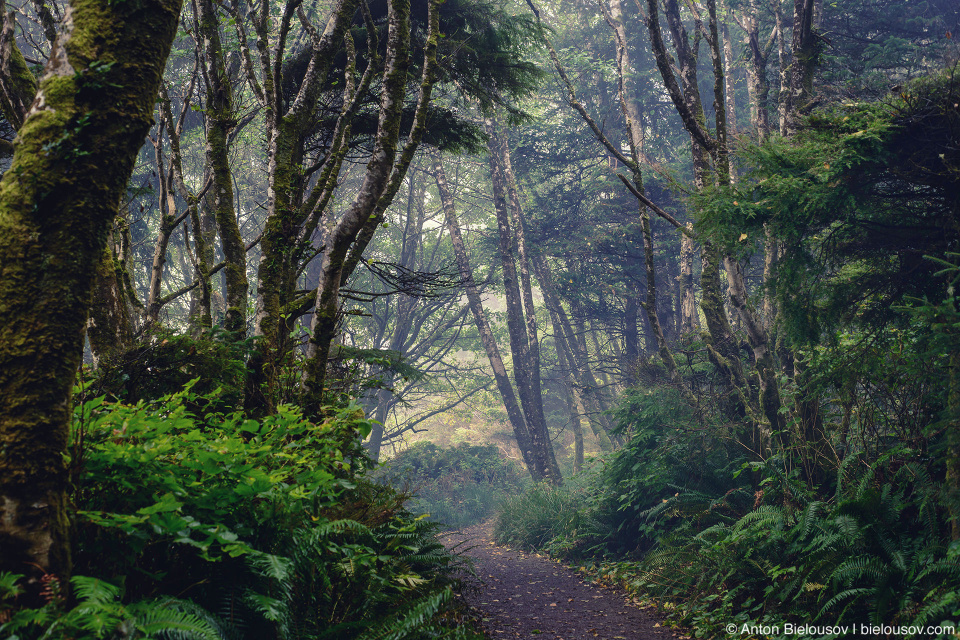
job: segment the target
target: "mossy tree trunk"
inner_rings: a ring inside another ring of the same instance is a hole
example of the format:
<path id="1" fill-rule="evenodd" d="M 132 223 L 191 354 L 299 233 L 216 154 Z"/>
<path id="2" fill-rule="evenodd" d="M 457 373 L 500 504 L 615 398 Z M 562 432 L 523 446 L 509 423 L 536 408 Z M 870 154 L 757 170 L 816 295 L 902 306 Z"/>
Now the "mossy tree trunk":
<path id="1" fill-rule="evenodd" d="M 304 140 L 315 123 L 313 119 L 320 96 L 327 88 L 327 74 L 339 47 L 346 41 L 351 45 L 348 29 L 359 4 L 358 0 L 338 0 L 333 6 L 322 31 L 309 22 L 298 3 L 287 3 L 277 29 L 269 3 L 262 3 L 258 12 L 250 14 L 255 39 L 259 75 L 254 70 L 254 64 L 238 2 L 232 5 L 245 73 L 249 84 L 262 107 L 268 144 L 267 189 L 267 218 L 260 243 L 261 256 L 259 261 L 254 331 L 259 340 L 248 364 L 249 371 L 245 400 L 247 409 L 255 413 L 272 412 L 282 367 L 291 354 L 290 332 L 303 310 L 304 302 L 296 298 L 296 279 L 303 261 L 312 250 L 310 242 L 319 217 L 337 184 L 352 115 L 355 111 L 358 97 L 369 86 L 362 81 L 354 92 L 352 47 L 348 52 L 348 65 L 344 101 L 353 105 L 345 107 L 333 136 L 333 143 L 310 195 L 304 199 Z M 309 33 L 312 44 L 307 70 L 290 102 L 284 100 L 282 71 L 288 36 L 295 17 Z M 369 84 L 369 73 L 364 74 Z"/>
<path id="2" fill-rule="evenodd" d="M 377 130 L 373 151 L 358 192 L 350 206 L 332 230 L 325 236 L 311 328 L 311 336 L 307 351 L 307 361 L 302 404 L 309 415 L 318 414 L 323 403 L 327 361 L 337 330 L 340 288 L 366 246 L 401 184 L 422 136 L 434 84 L 439 37 L 439 0 L 431 0 L 428 4 L 428 31 L 424 52 L 423 67 L 416 110 L 406 144 L 401 151 L 399 145 L 402 113 L 411 45 L 410 4 L 408 0 L 391 0 L 388 5 L 388 35 Z"/>
<path id="3" fill-rule="evenodd" d="M 87 334 L 95 368 L 102 359 L 126 349 L 134 339 L 124 281 L 125 276 L 122 261 L 116 260 L 115 251 L 114 233 L 110 233 L 108 245 L 103 251 L 101 260 L 98 262 L 93 289 L 90 316 L 87 327 Z"/>
<path id="4" fill-rule="evenodd" d="M 230 133 L 237 125 L 231 80 L 226 67 L 214 0 L 199 0 L 197 7 L 199 11 L 198 22 L 204 66 L 203 78 L 206 86 L 205 130 L 206 134 L 206 162 L 212 183 L 203 200 L 203 209 L 216 220 L 225 262 L 225 311 L 223 326 L 234 338 L 241 339 L 246 332 L 246 312 L 248 285 L 246 270 L 246 249 L 240 230 L 234 205 L 233 180 L 228 154 Z"/>
<path id="5" fill-rule="evenodd" d="M 29 69 L 15 39 L 16 11 L 5 12 L 5 3 L 0 2 L 0 13 L 3 13 L 3 23 L 0 32 L 0 109 L 8 122 L 15 129 L 19 129 L 22 125 L 28 109 L 36 93 L 38 85 L 36 79 Z"/>
<path id="6" fill-rule="evenodd" d="M 79 366 L 95 271 L 105 249 L 107 233 L 149 127 L 163 67 L 172 45 L 180 10 L 180 0 L 141 0 L 137 3 L 102 0 L 74 0 L 66 14 L 62 34 L 54 47 L 37 95 L 20 131 L 12 166 L 0 182 L 0 570 L 27 574 L 28 591 L 36 598 L 43 573 L 66 579 L 71 567 L 68 534 L 65 455 L 71 409 L 71 389 Z"/>

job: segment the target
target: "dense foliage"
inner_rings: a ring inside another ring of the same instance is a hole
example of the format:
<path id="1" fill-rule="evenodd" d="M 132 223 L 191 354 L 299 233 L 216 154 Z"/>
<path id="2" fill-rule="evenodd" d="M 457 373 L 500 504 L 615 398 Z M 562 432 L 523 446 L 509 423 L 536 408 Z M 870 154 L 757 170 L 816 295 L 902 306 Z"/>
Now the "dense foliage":
<path id="1" fill-rule="evenodd" d="M 473 637 L 455 597 L 460 560 L 436 541 L 439 527 L 471 525 L 499 509 L 498 540 L 581 561 L 597 576 L 640 592 L 703 638 L 728 627 L 802 622 L 920 626 L 960 622 L 960 50 L 957 0 L 644 0 L 349 0 L 280 2 L 192 0 L 32 0 L 4 14 L 0 40 L 0 156 L 15 155 L 0 190 L 0 637 L 394 638 Z"/>
<path id="2" fill-rule="evenodd" d="M 772 236 L 782 247 L 777 278 L 767 283 L 780 309 L 777 330 L 781 353 L 795 357 L 792 373 L 780 381 L 788 419 L 761 450 L 753 449 L 749 414 L 733 421 L 721 405 L 692 405 L 668 382 L 652 380 L 624 395 L 618 414 L 621 430 L 631 442 L 577 483 L 560 489 L 538 487 L 508 504 L 497 525 L 497 539 L 585 561 L 599 579 L 617 582 L 660 603 L 676 622 L 691 627 L 696 637 L 712 637 L 729 624 L 782 629 L 785 624 L 878 625 L 913 630 L 893 633 L 898 637 L 934 637 L 927 627 L 956 627 L 960 619 L 960 545 L 956 533 L 957 503 L 954 464 L 959 405 L 957 393 L 957 206 L 960 201 L 960 110 L 960 81 L 950 72 L 906 85 L 899 95 L 874 103 L 852 103 L 815 112 L 797 136 L 743 149 L 745 176 L 733 186 L 703 190 L 696 197 L 701 230 L 745 262 Z M 704 390 L 703 366 L 687 369 L 690 387 Z"/>
<path id="3" fill-rule="evenodd" d="M 517 462 L 504 459 L 495 446 L 462 444 L 448 448 L 441 448 L 430 442 L 419 442 L 387 461 L 379 477 L 396 487 L 407 486 L 414 496 L 407 506 L 413 512 L 427 515 L 431 520 L 449 527 L 464 527 L 481 521 L 492 515 L 506 497 L 518 494 L 528 483 L 527 474 Z"/>
<path id="4" fill-rule="evenodd" d="M 17 611 L 15 575 L 3 575 L 0 635 L 13 638 L 73 638 L 142 637 L 263 638 L 472 637 L 465 626 L 454 637 L 448 634 L 459 622 L 452 599 L 458 562 L 434 537 L 435 527 L 402 507 L 407 495 L 365 479 L 366 460 L 358 443 L 371 427 L 356 405 L 343 406 L 321 424 L 306 421 L 295 407 L 281 406 L 275 414 L 256 421 L 239 412 L 199 411 L 220 405 L 218 394 L 199 395 L 189 387 L 151 402 L 127 404 L 96 396 L 76 405 L 69 456 L 77 518 L 73 594 L 50 575 L 44 607 Z"/>

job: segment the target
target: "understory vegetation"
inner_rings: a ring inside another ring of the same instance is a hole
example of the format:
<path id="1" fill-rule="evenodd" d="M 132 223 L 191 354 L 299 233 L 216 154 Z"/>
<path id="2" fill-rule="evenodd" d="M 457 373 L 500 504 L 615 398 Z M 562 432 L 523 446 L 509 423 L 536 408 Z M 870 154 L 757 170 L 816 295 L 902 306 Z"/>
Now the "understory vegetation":
<path id="1" fill-rule="evenodd" d="M 628 446 L 558 489 L 542 484 L 507 503 L 495 526 L 497 542 L 548 553 L 582 565 L 595 580 L 620 586 L 657 603 L 674 623 L 690 628 L 695 637 L 715 637 L 727 624 L 776 626 L 787 622 L 826 625 L 955 626 L 960 618 L 960 546 L 948 538 L 941 468 L 926 452 L 903 447 L 890 448 L 878 456 L 865 452 L 848 454 L 828 484 L 811 488 L 788 457 L 775 457 L 761 463 L 747 461 L 737 446 L 717 433 L 705 433 L 676 413 L 662 410 L 671 400 L 658 394 L 631 394 L 622 407 L 620 427 L 633 433 Z"/>
<path id="2" fill-rule="evenodd" d="M 930 628 L 960 627 L 960 551 L 956 465 L 960 378 L 956 285 L 960 282 L 955 226 L 948 234 L 934 231 L 948 219 L 955 225 L 959 190 L 955 146 L 939 154 L 933 139 L 958 140 L 960 83 L 952 72 L 907 85 L 898 98 L 816 111 L 796 137 L 744 149 L 746 176 L 738 185 L 699 194 L 700 225 L 733 251 L 751 234 L 769 234 L 784 241 L 777 279 L 767 285 L 781 311 L 776 338 L 781 357 L 793 360 L 780 382 L 782 429 L 750 413 L 750 403 L 715 391 L 725 388 L 714 367 L 694 356 L 706 346 L 694 337 L 678 349 L 690 362 L 681 384 L 668 380 L 654 358 L 643 365 L 644 382 L 625 393 L 616 412 L 618 431 L 628 443 L 561 488 L 540 485 L 507 503 L 495 527 L 498 542 L 549 552 L 583 564 L 599 580 L 617 583 L 659 604 L 673 622 L 689 627 L 696 637 L 717 637 L 727 625 L 784 629 L 784 625 L 876 625 L 894 630 L 891 637 L 938 637 Z"/>
<path id="3" fill-rule="evenodd" d="M 448 448 L 442 448 L 430 442 L 419 442 L 387 461 L 377 477 L 395 487 L 407 487 L 413 496 L 407 506 L 412 512 L 426 515 L 430 520 L 452 528 L 466 527 L 490 517 L 506 498 L 520 493 L 530 482 L 521 465 L 503 457 L 495 445 L 476 445 L 462 444 Z"/>
<path id="4" fill-rule="evenodd" d="M 409 495 L 369 480 L 361 441 L 371 426 L 355 403 L 329 409 L 329 418 L 319 423 L 306 420 L 295 406 L 280 405 L 276 413 L 258 420 L 224 408 L 222 392 L 196 393 L 192 381 L 182 391 L 130 404 L 80 391 L 71 428 L 69 463 L 75 518 L 74 565 L 70 591 L 54 575 L 47 576 L 40 606 L 23 608 L 16 574 L 0 574 L 0 636 L 13 639 L 50 638 L 329 638 L 475 638 L 453 597 L 462 560 L 448 553 L 435 537 L 437 527 L 403 507 Z"/>

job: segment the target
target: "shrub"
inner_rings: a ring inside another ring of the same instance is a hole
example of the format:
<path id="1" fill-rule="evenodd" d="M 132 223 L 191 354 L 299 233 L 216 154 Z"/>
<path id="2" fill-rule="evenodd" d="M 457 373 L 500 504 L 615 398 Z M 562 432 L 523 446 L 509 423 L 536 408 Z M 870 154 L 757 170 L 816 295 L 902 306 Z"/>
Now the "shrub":
<path id="1" fill-rule="evenodd" d="M 152 637 L 156 634 L 188 638 L 362 638 L 385 635 L 397 638 L 432 638 L 455 628 L 454 576 L 458 563 L 435 538 L 435 526 L 410 514 L 403 506 L 406 495 L 366 480 L 360 442 L 371 427 L 356 404 L 329 410 L 330 418 L 318 425 L 307 420 L 293 407 L 280 407 L 276 415 L 253 421 L 241 413 L 191 412 L 191 407 L 216 407 L 217 394 L 197 394 L 189 387 L 155 401 L 124 404 L 99 397 L 77 405 L 70 446 L 76 520 L 74 589 L 81 602 L 71 609 L 53 594 L 45 607 L 15 611 L 16 576 L 4 575 L 0 584 L 0 637 L 40 638 Z M 465 629 L 453 637 L 471 637 Z"/>
<path id="2" fill-rule="evenodd" d="M 452 527 L 468 526 L 489 517 L 504 498 L 520 491 L 528 483 L 526 473 L 519 464 L 501 457 L 495 446 L 462 444 L 445 450 L 427 441 L 416 444 L 384 464 L 379 476 L 383 482 L 410 487 L 415 497 L 410 503 L 410 509 L 417 513 L 427 514 L 431 520 Z"/>

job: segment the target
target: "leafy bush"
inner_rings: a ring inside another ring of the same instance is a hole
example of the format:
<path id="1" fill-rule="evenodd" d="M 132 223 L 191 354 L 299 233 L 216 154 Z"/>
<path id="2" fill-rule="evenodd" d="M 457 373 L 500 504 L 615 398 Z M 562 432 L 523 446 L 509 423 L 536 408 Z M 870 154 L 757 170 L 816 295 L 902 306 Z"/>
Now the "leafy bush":
<path id="1" fill-rule="evenodd" d="M 70 448 L 77 522 L 74 555 L 78 575 L 73 584 L 80 603 L 71 609 L 52 591 L 44 608 L 15 611 L 15 576 L 4 575 L 0 583 L 8 585 L 0 597 L 0 637 L 45 638 L 165 637 L 204 638 L 433 638 L 457 626 L 453 576 L 459 562 L 435 539 L 436 526 L 412 515 L 402 506 L 408 496 L 365 479 L 361 440 L 371 427 L 356 404 L 330 410 L 331 417 L 319 425 L 306 420 L 292 407 L 281 407 L 275 415 L 252 421 L 239 412 L 224 414 L 209 410 L 219 398 L 196 393 L 189 387 L 155 401 L 128 405 L 99 397 L 77 404 Z M 197 406 L 209 409 L 196 415 L 190 409 Z M 453 637 L 471 637 L 466 629 Z"/>
<path id="2" fill-rule="evenodd" d="M 144 339 L 127 349 L 104 357 L 94 372 L 88 372 L 92 379 L 88 392 L 97 395 L 106 394 L 132 404 L 142 400 L 155 400 L 178 392 L 190 383 L 196 393 L 195 397 L 214 401 L 217 409 L 225 411 L 242 403 L 242 395 L 246 377 L 245 361 L 252 348 L 252 339 L 237 341 L 227 332 L 219 328 L 206 329 L 196 334 L 183 334 L 155 325 Z M 195 412 L 204 407 L 193 407 Z"/>
<path id="3" fill-rule="evenodd" d="M 633 586 L 677 605 L 674 615 L 707 636 L 731 621 L 772 624 L 801 617 L 827 624 L 935 625 L 958 618 L 957 595 L 960 591 L 960 562 L 942 541 L 943 518 L 938 509 L 936 488 L 925 469 L 905 452 L 874 464 L 858 482 L 841 482 L 831 500 L 812 500 L 787 486 L 783 473 L 769 473 L 766 491 L 756 495 L 757 504 L 736 519 L 727 519 L 695 534 L 686 530 L 663 537 L 659 549 L 645 557 L 628 580 Z M 844 481 L 863 460 L 849 457 L 840 476 Z"/>
<path id="4" fill-rule="evenodd" d="M 596 516 L 595 488 L 586 479 L 590 476 L 584 475 L 579 478 L 580 482 L 569 480 L 564 486 L 556 487 L 543 483 L 535 485 L 522 494 L 505 501 L 495 523 L 494 538 L 498 544 L 510 545 L 525 550 L 544 549 L 553 554 L 569 558 L 579 556 L 591 541 L 601 539 L 608 533 Z"/>
<path id="5" fill-rule="evenodd" d="M 629 444 L 586 475 L 561 488 L 538 486 L 505 504 L 495 529 L 498 542 L 593 563 L 595 577 L 622 585 L 664 604 L 672 619 L 692 628 L 698 637 L 716 637 L 727 624 L 775 625 L 790 622 L 916 626 L 954 624 L 960 617 L 960 545 L 949 543 L 943 464 L 923 450 L 891 447 L 874 460 L 865 452 L 848 452 L 828 485 L 811 485 L 797 461 L 775 456 L 763 462 L 751 462 L 724 443 L 722 429 L 694 428 L 694 420 L 673 401 L 671 390 L 628 391 L 620 410 L 621 429 L 632 434 Z"/>
<path id="6" fill-rule="evenodd" d="M 431 520 L 452 527 L 465 527 L 489 517 L 504 498 L 519 492 L 527 484 L 527 475 L 519 464 L 501 457 L 495 445 L 462 445 L 444 449 L 426 441 L 414 445 L 386 463 L 378 476 L 383 480 L 396 486 L 405 484 L 410 487 L 415 496 L 408 508 L 417 513 L 427 514 Z"/>

